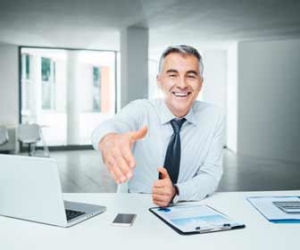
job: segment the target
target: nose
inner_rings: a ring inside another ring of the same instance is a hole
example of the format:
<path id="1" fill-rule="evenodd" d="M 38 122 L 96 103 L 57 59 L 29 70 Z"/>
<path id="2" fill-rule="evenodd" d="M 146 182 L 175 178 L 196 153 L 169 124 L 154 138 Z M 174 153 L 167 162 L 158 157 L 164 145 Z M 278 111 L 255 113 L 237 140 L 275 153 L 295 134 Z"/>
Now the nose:
<path id="1" fill-rule="evenodd" d="M 182 89 L 186 87 L 187 87 L 187 83 L 185 77 L 180 77 L 177 83 L 177 87 L 182 88 Z"/>

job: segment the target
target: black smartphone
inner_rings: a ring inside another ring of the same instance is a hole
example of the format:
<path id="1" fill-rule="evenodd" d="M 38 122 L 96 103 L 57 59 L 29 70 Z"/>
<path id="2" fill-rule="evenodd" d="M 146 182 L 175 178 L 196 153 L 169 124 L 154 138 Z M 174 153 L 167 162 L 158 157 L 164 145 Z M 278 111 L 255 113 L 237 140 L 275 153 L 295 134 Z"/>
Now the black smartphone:
<path id="1" fill-rule="evenodd" d="M 119 213 L 115 218 L 112 223 L 113 226 L 131 226 L 133 223 L 136 217 L 136 214 L 131 214 Z"/>

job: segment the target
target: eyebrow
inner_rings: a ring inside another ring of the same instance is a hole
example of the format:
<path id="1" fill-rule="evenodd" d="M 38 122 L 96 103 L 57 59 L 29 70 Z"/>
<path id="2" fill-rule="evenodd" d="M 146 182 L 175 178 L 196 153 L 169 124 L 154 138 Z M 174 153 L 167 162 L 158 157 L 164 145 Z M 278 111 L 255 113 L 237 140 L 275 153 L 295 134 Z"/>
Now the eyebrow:
<path id="1" fill-rule="evenodd" d="M 167 73 L 178 73 L 178 71 L 174 69 L 170 69 L 165 72 Z"/>
<path id="2" fill-rule="evenodd" d="M 186 75 L 189 74 L 193 74 L 197 76 L 198 74 L 198 72 L 194 70 L 190 70 L 185 73 Z M 169 73 L 178 73 L 178 71 L 174 69 L 170 69 L 166 71 L 167 75 Z"/>

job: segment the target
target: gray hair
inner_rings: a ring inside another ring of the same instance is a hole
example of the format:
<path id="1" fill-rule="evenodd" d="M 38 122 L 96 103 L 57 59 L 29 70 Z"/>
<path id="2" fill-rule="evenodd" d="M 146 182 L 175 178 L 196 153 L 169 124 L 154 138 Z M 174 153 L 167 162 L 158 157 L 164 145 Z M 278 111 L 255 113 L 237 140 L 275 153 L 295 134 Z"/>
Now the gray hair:
<path id="1" fill-rule="evenodd" d="M 161 70 L 163 61 L 166 56 L 172 53 L 179 53 L 185 55 L 191 55 L 195 56 L 198 60 L 199 65 L 199 69 L 201 77 L 203 77 L 203 67 L 202 57 L 198 51 L 194 48 L 190 46 L 184 45 L 178 45 L 176 46 L 169 46 L 162 54 L 160 58 L 159 65 L 159 73 Z"/>

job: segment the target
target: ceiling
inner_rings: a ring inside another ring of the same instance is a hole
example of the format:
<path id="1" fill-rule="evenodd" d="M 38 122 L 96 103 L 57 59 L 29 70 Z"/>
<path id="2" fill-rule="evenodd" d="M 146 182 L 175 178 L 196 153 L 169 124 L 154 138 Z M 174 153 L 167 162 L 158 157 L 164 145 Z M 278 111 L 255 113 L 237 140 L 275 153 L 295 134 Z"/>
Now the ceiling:
<path id="1" fill-rule="evenodd" d="M 225 46 L 234 41 L 261 39 L 273 39 L 296 38 L 300 37 L 300 1 L 295 0 L 164 0 L 48 0 L 0 0 L 0 42 L 22 45 L 66 47 L 105 49 L 119 50 L 119 31 L 130 26 L 145 28 L 149 29 L 150 44 L 149 46 L 150 52 L 156 53 L 170 44 L 190 44 L 196 46 Z"/>

